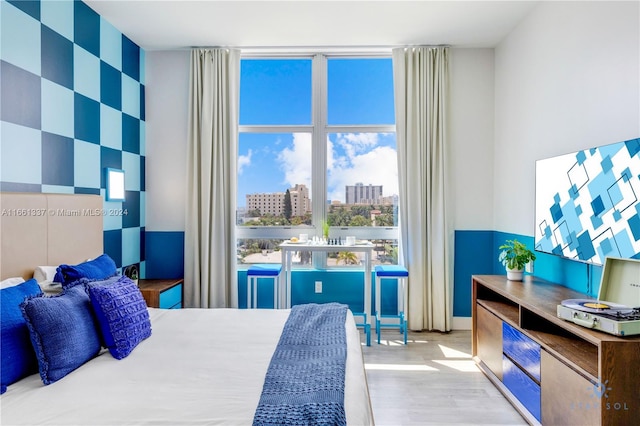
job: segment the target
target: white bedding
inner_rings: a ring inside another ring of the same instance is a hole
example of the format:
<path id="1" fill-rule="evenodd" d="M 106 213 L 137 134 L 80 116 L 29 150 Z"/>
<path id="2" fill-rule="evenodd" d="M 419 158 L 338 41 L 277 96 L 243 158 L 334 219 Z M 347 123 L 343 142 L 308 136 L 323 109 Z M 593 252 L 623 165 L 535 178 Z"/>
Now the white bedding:
<path id="1" fill-rule="evenodd" d="M 36 373 L 8 387 L 7 392 L 0 397 L 0 419 L 2 425 L 88 425 L 161 424 L 172 425 L 215 424 L 247 425 L 252 423 L 254 412 L 259 400 L 266 371 L 290 310 L 185 309 L 179 310 L 150 309 L 152 336 L 144 341 L 125 359 L 117 360 L 105 352 L 57 382 L 45 387 Z M 346 371 L 345 406 L 348 425 L 365 425 L 373 423 L 358 331 L 349 310 L 346 323 L 348 350 Z"/>

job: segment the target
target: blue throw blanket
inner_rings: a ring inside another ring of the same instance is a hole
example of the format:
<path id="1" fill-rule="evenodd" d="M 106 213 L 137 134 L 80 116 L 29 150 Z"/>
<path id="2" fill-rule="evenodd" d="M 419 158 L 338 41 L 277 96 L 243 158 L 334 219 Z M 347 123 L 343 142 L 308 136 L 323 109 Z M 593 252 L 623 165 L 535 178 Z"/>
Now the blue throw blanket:
<path id="1" fill-rule="evenodd" d="M 267 372 L 260 400 L 254 416 L 253 425 L 346 425 L 344 405 L 345 368 L 347 351 L 345 325 L 347 306 L 337 303 L 298 305 L 294 306 L 286 323 Z"/>

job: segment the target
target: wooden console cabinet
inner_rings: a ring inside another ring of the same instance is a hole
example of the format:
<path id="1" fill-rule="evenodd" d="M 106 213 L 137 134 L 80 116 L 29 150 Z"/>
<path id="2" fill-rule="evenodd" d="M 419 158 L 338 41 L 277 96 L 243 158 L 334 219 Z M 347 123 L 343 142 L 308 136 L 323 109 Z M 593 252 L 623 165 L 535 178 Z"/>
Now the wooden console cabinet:
<path id="1" fill-rule="evenodd" d="M 637 425 L 640 420 L 640 336 L 622 338 L 582 327 L 556 317 L 556 307 L 564 299 L 586 298 L 587 296 L 562 286 L 529 276 L 522 282 L 508 281 L 505 276 L 476 275 L 472 277 L 473 294 L 472 307 L 472 354 L 479 367 L 530 424 L 557 425 Z"/>

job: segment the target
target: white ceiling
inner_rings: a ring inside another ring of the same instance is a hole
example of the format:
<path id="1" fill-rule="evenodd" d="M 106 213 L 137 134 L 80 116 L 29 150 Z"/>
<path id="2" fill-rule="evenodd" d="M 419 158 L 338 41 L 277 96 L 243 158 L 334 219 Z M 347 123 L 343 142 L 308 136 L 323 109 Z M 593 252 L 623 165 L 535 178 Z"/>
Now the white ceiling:
<path id="1" fill-rule="evenodd" d="M 425 44 L 433 45 L 445 44 L 457 47 L 494 47 L 534 8 L 538 1 L 375 1 L 357 0 L 353 1 L 321 0 L 276 1 L 160 0 L 83 0 L 92 8 L 119 30 L 145 50 L 183 49 L 196 46 L 260 47 L 383 47 Z"/>

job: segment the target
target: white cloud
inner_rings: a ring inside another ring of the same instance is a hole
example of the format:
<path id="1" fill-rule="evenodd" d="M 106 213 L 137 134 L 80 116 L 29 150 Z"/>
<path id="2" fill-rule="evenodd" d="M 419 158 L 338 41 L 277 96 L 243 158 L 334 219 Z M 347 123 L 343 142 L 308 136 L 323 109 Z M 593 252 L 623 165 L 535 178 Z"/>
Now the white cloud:
<path id="1" fill-rule="evenodd" d="M 365 185 L 383 185 L 383 193 L 385 197 L 398 193 L 397 163 L 396 150 L 388 146 L 380 146 L 380 134 L 374 133 L 341 133 L 334 136 L 334 142 L 327 138 L 328 199 L 345 202 L 345 186 L 354 185 L 359 182 Z M 312 147 L 311 134 L 305 133 L 295 133 L 293 137 L 293 146 L 283 149 L 276 158 L 284 175 L 284 183 L 290 186 L 297 184 L 304 184 L 311 188 L 311 171 Z"/>
<path id="2" fill-rule="evenodd" d="M 311 134 L 307 133 L 293 133 L 293 144 L 292 148 L 285 148 L 277 155 L 277 160 L 280 164 L 280 168 L 284 173 L 284 183 L 291 187 L 297 184 L 305 184 L 307 188 L 311 188 L 311 169 L 312 139 Z"/>
<path id="3" fill-rule="evenodd" d="M 239 155 L 238 158 L 237 164 L 238 170 L 238 174 L 242 174 L 243 168 L 249 166 L 251 163 L 252 150 L 250 148 L 246 156 L 244 155 Z"/>
<path id="4" fill-rule="evenodd" d="M 328 141 L 330 145 L 328 165 L 328 182 L 329 190 L 328 199 L 345 202 L 345 187 L 359 183 L 366 185 L 382 185 L 384 197 L 398 193 L 398 188 L 396 158 L 396 150 L 387 146 L 378 146 L 380 142 L 380 133 L 342 133 L 336 135 L 335 147 Z"/>
<path id="5" fill-rule="evenodd" d="M 342 157 L 333 161 L 337 166 L 329 169 L 328 181 L 329 189 L 329 199 L 345 202 L 345 186 L 354 185 L 359 182 L 365 185 L 383 185 L 383 196 L 389 196 L 398 193 L 398 182 L 396 160 L 396 152 L 393 148 L 385 146 L 380 146 L 358 155 L 354 155 L 349 158 Z"/>
<path id="6" fill-rule="evenodd" d="M 348 156 L 352 157 L 361 152 L 369 150 L 378 144 L 378 133 L 339 133 L 337 136 L 337 143 L 346 151 Z"/>

